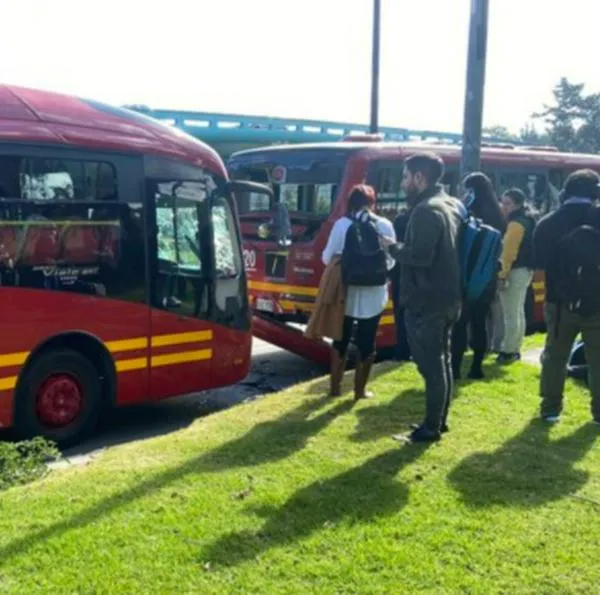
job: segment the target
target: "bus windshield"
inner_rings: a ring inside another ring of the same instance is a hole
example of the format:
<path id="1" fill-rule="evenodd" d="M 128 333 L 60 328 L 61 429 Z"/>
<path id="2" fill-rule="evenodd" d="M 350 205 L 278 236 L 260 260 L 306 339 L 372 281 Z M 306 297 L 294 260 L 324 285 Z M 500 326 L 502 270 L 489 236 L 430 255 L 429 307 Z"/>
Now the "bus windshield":
<path id="1" fill-rule="evenodd" d="M 343 153 L 318 150 L 279 150 L 275 151 L 255 152 L 233 156 L 229 164 L 232 179 L 259 182 L 270 186 L 274 194 L 273 200 L 264 194 L 244 193 L 237 195 L 238 207 L 240 215 L 266 213 L 273 209 L 273 201 L 283 203 L 292 215 L 302 214 L 325 219 L 333 209 L 348 153 Z"/>

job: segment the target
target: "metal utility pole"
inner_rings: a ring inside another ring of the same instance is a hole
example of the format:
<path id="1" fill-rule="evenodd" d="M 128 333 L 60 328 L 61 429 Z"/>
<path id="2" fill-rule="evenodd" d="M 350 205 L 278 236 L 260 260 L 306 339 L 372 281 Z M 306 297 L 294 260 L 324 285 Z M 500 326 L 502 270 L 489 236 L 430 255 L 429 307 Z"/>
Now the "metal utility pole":
<path id="1" fill-rule="evenodd" d="M 374 0 L 373 11 L 373 25 L 372 48 L 372 61 L 371 102 L 370 133 L 378 133 L 379 82 L 380 52 L 380 32 L 381 10 L 381 0 Z"/>
<path id="2" fill-rule="evenodd" d="M 471 7 L 466 86 L 461 164 L 461 177 L 467 174 L 480 169 L 480 160 L 484 95 L 489 1 L 485 0 L 470 0 Z"/>

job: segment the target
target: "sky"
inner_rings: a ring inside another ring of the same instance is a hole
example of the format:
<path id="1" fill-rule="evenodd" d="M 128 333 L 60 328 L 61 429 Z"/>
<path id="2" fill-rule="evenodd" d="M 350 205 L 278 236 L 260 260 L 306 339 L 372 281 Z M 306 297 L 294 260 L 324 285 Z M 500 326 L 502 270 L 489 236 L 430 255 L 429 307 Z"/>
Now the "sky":
<path id="1" fill-rule="evenodd" d="M 317 119 L 367 124 L 369 117 L 372 15 L 372 0 L 171 0 L 167 2 L 128 0 L 0 0 L 0 82 L 69 93 L 116 104 L 142 104 L 157 108 Z M 551 89 L 562 76 L 585 84 L 588 91 L 600 91 L 600 69 L 597 64 L 597 44 L 600 9 L 599 0 L 571 0 L 567 3 L 544 0 L 490 0 L 490 7 L 484 126 L 503 125 L 516 132 L 529 120 L 531 114 L 552 100 Z M 470 0 L 382 0 L 380 125 L 458 132 L 462 129 Z"/>

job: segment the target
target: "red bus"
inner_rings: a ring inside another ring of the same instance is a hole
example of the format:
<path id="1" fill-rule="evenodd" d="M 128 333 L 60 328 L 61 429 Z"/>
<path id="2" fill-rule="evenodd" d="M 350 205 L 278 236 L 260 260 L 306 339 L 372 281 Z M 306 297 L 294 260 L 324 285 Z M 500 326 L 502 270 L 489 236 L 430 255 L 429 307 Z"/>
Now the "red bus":
<path id="1" fill-rule="evenodd" d="M 460 146 L 436 144 L 383 142 L 367 135 L 335 143 L 274 146 L 234 153 L 227 164 L 231 178 L 268 184 L 273 190 L 273 198 L 248 192 L 238 196 L 245 264 L 248 274 L 251 306 L 255 314 L 255 335 L 326 365 L 328 361 L 329 345 L 306 341 L 300 333 L 286 326 L 290 322 L 305 323 L 309 317 L 323 269 L 321 254 L 334 221 L 345 213 L 349 190 L 354 184 L 366 181 L 376 189 L 378 212 L 393 219 L 404 200 L 401 188 L 403 160 L 412 153 L 427 150 L 439 153 L 446 165 L 444 183 L 450 193 L 456 193 L 459 176 Z M 492 180 L 498 193 L 513 186 L 524 189 L 533 207 L 543 213 L 557 207 L 559 191 L 567 175 L 578 168 L 588 167 L 600 172 L 600 156 L 560 153 L 549 147 L 526 148 L 503 146 L 485 146 L 482 151 L 482 169 Z M 528 320 L 530 324 L 541 322 L 544 293 L 543 276 L 536 274 L 528 301 Z M 378 337 L 378 349 L 384 352 L 395 344 L 395 336 L 392 306 L 390 302 L 381 322 Z M 276 205 L 285 205 L 291 226 L 290 246 L 278 241 L 277 218 L 273 217 Z"/>
<path id="2" fill-rule="evenodd" d="M 223 161 L 211 148 L 184 133 L 136 113 L 87 100 L 27 89 L 0 85 L 0 428 L 13 428 L 20 437 L 42 435 L 62 445 L 73 444 L 92 431 L 104 407 L 138 403 L 235 383 L 248 374 L 251 348 L 251 320 L 237 214 L 232 191 L 245 185 L 229 183 Z M 251 184 L 253 193 L 270 193 L 269 189 Z"/>

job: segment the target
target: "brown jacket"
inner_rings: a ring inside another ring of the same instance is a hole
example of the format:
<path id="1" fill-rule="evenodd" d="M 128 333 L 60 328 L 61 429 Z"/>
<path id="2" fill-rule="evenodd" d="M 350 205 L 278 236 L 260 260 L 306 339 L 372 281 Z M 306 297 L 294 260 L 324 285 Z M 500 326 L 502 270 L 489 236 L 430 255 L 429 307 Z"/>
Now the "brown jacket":
<path id="1" fill-rule="evenodd" d="M 345 288 L 342 282 L 340 261 L 340 257 L 336 255 L 325 269 L 321 278 L 314 311 L 312 313 L 304 335 L 310 339 L 319 339 L 327 337 L 333 340 L 338 340 L 342 338 L 345 309 Z"/>

